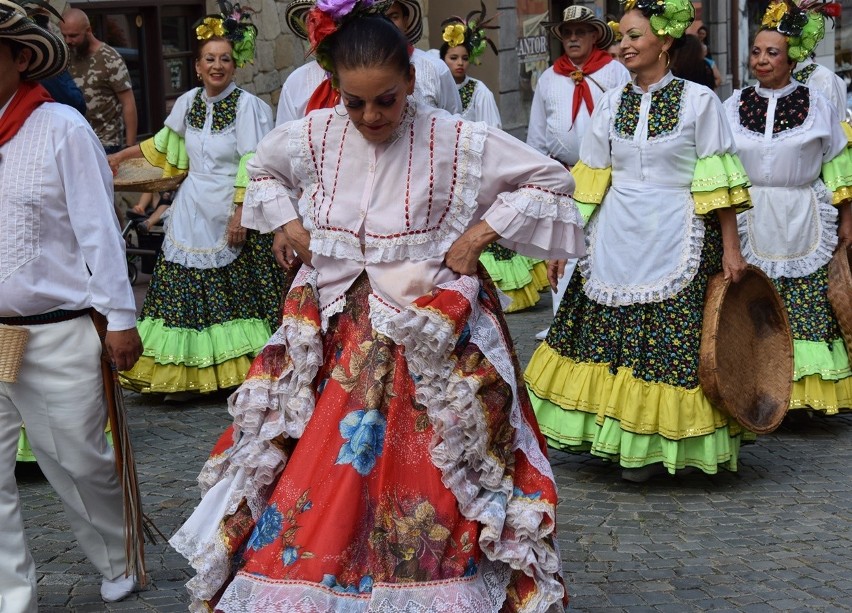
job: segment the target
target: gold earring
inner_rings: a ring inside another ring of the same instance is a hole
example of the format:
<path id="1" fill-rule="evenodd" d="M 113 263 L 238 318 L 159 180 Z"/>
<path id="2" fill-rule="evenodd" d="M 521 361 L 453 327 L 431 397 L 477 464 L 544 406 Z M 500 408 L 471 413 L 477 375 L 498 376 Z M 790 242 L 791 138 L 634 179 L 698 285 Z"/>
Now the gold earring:
<path id="1" fill-rule="evenodd" d="M 658 60 L 659 62 L 662 58 L 663 54 L 665 54 L 666 58 L 665 68 L 668 69 L 670 65 L 670 56 L 667 50 L 663 49 L 658 56 Z"/>
<path id="2" fill-rule="evenodd" d="M 196 73 L 196 78 L 199 82 L 202 81 L 202 77 L 201 77 L 200 73 Z"/>

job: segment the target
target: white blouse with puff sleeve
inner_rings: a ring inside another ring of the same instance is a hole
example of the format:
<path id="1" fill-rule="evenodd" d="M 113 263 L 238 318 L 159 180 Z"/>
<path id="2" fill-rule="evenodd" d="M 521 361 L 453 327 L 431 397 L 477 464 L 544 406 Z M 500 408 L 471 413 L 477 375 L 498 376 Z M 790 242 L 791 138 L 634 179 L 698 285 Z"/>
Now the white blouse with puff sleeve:
<path id="1" fill-rule="evenodd" d="M 565 169 L 511 136 L 480 123 L 467 122 L 419 105 L 410 97 L 401 124 L 389 141 L 377 145 L 364 139 L 341 108 L 320 111 L 275 129 L 259 144 L 256 155 L 247 166 L 250 176 L 242 220 L 244 226 L 269 232 L 298 217 L 311 235 L 312 264 L 316 269 L 324 323 L 344 306 L 346 290 L 366 270 L 376 300 L 398 310 L 439 286 L 460 278 L 443 261 L 450 246 L 465 230 L 483 219 L 502 237 L 500 243 L 527 256 L 542 258 L 572 258 L 584 253 L 581 217 L 570 196 L 574 182 Z"/>

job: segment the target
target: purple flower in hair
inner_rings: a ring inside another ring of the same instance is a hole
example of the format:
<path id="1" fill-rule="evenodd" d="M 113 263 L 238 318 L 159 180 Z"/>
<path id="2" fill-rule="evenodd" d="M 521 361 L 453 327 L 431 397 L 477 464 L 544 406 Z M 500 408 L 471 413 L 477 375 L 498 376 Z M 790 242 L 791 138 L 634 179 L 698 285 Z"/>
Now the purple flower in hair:
<path id="1" fill-rule="evenodd" d="M 359 0 L 317 0 L 316 4 L 316 8 L 327 14 L 337 22 L 339 20 L 352 12 Z"/>

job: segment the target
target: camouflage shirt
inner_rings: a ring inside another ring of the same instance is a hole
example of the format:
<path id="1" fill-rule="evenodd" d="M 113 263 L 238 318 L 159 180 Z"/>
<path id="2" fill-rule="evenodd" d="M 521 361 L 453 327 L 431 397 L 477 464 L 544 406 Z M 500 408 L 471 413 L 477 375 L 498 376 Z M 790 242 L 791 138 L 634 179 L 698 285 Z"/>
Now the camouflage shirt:
<path id="1" fill-rule="evenodd" d="M 104 147 L 119 146 L 124 143 L 124 124 L 121 105 L 118 101 L 116 94 L 132 87 L 128 70 L 124 61 L 115 49 L 103 43 L 99 49 L 87 58 L 71 57 L 68 68 L 75 81 L 82 91 L 86 101 L 87 110 L 86 117 Z"/>

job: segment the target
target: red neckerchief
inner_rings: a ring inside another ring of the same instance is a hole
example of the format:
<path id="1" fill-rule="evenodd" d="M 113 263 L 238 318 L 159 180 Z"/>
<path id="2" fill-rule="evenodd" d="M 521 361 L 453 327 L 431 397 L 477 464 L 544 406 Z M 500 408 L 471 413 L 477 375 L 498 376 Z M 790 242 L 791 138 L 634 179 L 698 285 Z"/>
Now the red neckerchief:
<path id="1" fill-rule="evenodd" d="M 316 87 L 309 100 L 306 109 L 305 115 L 316 109 L 329 108 L 333 108 L 339 100 L 339 92 L 332 87 L 330 78 L 324 78 L 322 82 Z"/>
<path id="2" fill-rule="evenodd" d="M 45 102 L 54 101 L 45 88 L 37 83 L 27 82 L 21 82 L 17 91 L 0 120 L 0 146 L 11 140 L 16 135 L 27 119 L 38 106 Z"/>
<path id="3" fill-rule="evenodd" d="M 572 78 L 575 84 L 572 106 L 572 123 L 576 118 L 584 101 L 590 115 L 595 107 L 590 87 L 584 77 L 599 70 L 613 60 L 609 54 L 602 50 L 595 48 L 585 63 L 579 68 L 564 54 L 558 58 L 554 64 L 554 71 L 560 75 Z"/>

